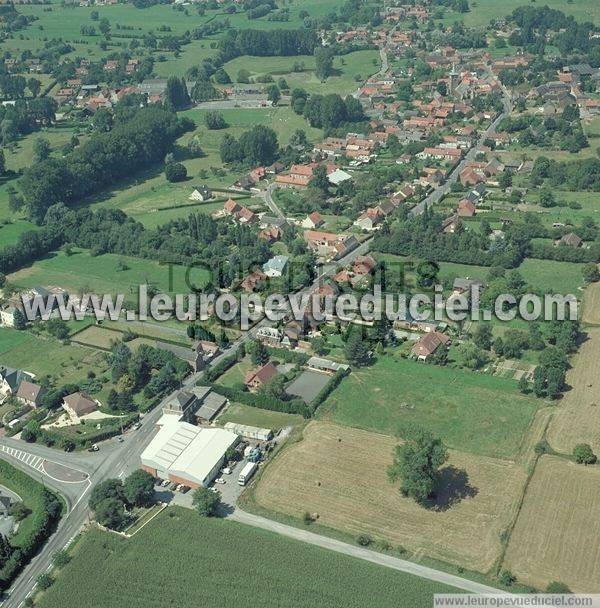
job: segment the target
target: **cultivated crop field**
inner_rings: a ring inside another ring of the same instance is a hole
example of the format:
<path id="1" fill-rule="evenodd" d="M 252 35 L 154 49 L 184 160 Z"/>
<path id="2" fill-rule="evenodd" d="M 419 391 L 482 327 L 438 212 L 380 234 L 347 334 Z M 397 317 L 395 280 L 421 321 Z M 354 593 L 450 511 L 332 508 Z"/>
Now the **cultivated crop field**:
<path id="1" fill-rule="evenodd" d="M 355 608 L 391 606 L 401 598 L 405 605 L 417 608 L 430 608 L 434 593 L 452 592 L 454 589 L 384 568 L 226 520 L 200 518 L 195 512 L 169 507 L 130 540 L 93 529 L 75 548 L 75 557 L 62 571 L 57 581 L 35 604 L 43 608 L 79 608 L 82 604 L 82 588 L 88 605 L 106 608 L 163 608 L 167 606 L 213 606 L 228 607 L 245 605 L 251 597 L 253 604 L 267 608 L 321 608 L 326 597 L 328 605 Z"/>
<path id="2" fill-rule="evenodd" d="M 411 499 L 402 497 L 396 484 L 389 483 L 386 472 L 393 459 L 393 450 L 398 442 L 393 437 L 314 421 L 305 428 L 303 440 L 285 449 L 265 470 L 255 491 L 256 502 L 263 508 L 300 518 L 307 511 L 318 516 L 318 523 L 354 535 L 364 533 L 417 553 L 482 572 L 489 571 L 500 552 L 500 536 L 514 514 L 525 479 L 525 472 L 514 463 L 452 451 L 449 462 L 443 468 L 444 490 L 440 491 L 437 510 L 421 507 Z"/>
<path id="3" fill-rule="evenodd" d="M 595 324 L 600 324 L 600 283 L 595 283 L 586 287 L 584 298 L 582 320 L 584 323 Z"/>
<path id="4" fill-rule="evenodd" d="M 571 363 L 572 367 L 567 373 L 566 383 L 571 387 L 557 405 L 557 410 L 548 430 L 548 439 L 553 448 L 560 452 L 571 453 L 575 445 L 579 443 L 590 443 L 597 454 L 600 449 L 600 401 L 598 365 L 600 358 L 600 329 L 594 328 L 587 331 L 588 339 L 582 345 L 578 353 L 573 356 Z"/>
<path id="5" fill-rule="evenodd" d="M 504 563 L 521 581 L 539 588 L 545 588 L 549 582 L 556 581 L 564 582 L 575 592 L 600 593 L 600 562 L 598 556 L 600 533 L 600 469 L 596 467 L 586 467 L 551 456 L 543 456 L 538 463 L 535 472 L 526 492 L 525 499 L 510 540 Z"/>
<path id="6" fill-rule="evenodd" d="M 535 399 L 520 394 L 514 381 L 468 371 L 419 363 L 400 358 L 383 356 L 370 368 L 356 369 L 344 379 L 322 407 L 322 416 L 341 424 L 392 434 L 396 434 L 406 423 L 416 423 L 429 429 L 452 448 L 495 457 L 512 458 L 517 453 L 523 436 L 529 426 L 538 404 Z"/>

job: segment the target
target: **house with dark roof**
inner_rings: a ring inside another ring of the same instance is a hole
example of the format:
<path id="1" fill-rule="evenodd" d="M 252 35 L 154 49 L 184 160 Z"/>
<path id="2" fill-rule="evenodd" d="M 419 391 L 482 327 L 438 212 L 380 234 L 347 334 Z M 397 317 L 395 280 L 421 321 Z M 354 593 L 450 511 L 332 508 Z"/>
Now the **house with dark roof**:
<path id="1" fill-rule="evenodd" d="M 583 243 L 582 239 L 579 236 L 572 232 L 571 232 L 562 236 L 558 243 L 559 245 L 568 246 L 576 248 L 581 247 Z"/>
<path id="2" fill-rule="evenodd" d="M 439 348 L 443 347 L 447 348 L 451 342 L 450 338 L 444 334 L 438 331 L 433 331 L 423 335 L 413 347 L 411 352 L 418 360 L 425 361 L 436 352 Z"/>
<path id="3" fill-rule="evenodd" d="M 22 370 L 17 369 L 2 365 L 0 365 L 0 403 L 9 395 L 15 394 L 18 390 L 22 382 L 26 380 L 29 381 L 33 379 L 32 375 Z"/>
<path id="4" fill-rule="evenodd" d="M 279 373 L 274 364 L 270 362 L 247 373 L 243 382 L 250 391 L 256 391 L 258 390 L 270 382 Z"/>
<path id="5" fill-rule="evenodd" d="M 26 380 L 22 380 L 16 394 L 16 398 L 25 405 L 35 408 L 39 407 L 42 399 L 47 390 L 43 387 Z"/>
<path id="6" fill-rule="evenodd" d="M 99 404 L 98 402 L 86 394 L 81 392 L 76 392 L 64 397 L 63 400 L 62 407 L 73 420 L 76 421 L 82 417 L 98 410 Z"/>

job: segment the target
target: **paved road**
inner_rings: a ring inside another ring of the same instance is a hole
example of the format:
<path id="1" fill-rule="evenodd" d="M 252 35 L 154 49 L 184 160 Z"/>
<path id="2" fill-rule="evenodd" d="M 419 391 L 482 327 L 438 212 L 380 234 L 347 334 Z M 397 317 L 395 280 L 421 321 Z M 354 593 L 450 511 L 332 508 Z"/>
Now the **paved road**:
<path id="1" fill-rule="evenodd" d="M 267 530 L 291 538 L 360 559 L 450 586 L 463 591 L 480 594 L 494 594 L 503 593 L 500 590 L 444 572 L 436 570 L 405 560 L 340 541 L 332 538 L 319 535 L 306 530 L 297 528 L 276 522 L 241 510 L 237 508 L 228 518 L 242 523 Z"/>
<path id="2" fill-rule="evenodd" d="M 499 123 L 511 113 L 512 109 L 512 100 L 510 94 L 506 88 L 502 87 L 504 95 L 504 109 L 487 128 L 480 137 L 476 145 L 471 148 L 460 162 L 452 171 L 444 183 L 436 188 L 425 198 L 410 210 L 410 215 L 414 216 L 422 214 L 426 207 L 437 203 L 450 191 L 452 184 L 456 182 L 467 163 L 473 161 L 477 155 L 486 138 L 495 133 Z"/>
<path id="3" fill-rule="evenodd" d="M 275 202 L 273 198 L 273 193 L 277 188 L 277 184 L 273 183 L 268 185 L 267 189 L 261 195 L 267 205 L 273 214 L 282 219 L 286 219 L 285 216 Z"/>

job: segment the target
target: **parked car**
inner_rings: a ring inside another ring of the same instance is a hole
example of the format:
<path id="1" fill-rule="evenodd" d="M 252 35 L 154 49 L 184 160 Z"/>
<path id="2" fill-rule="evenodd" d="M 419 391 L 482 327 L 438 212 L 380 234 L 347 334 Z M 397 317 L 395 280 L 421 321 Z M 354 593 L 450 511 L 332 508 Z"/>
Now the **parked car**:
<path id="1" fill-rule="evenodd" d="M 140 422 L 136 422 L 132 427 L 133 430 L 137 430 L 141 427 L 141 423 Z"/>
<path id="2" fill-rule="evenodd" d="M 171 482 L 167 479 L 165 480 L 161 483 L 162 488 L 163 487 L 167 487 L 170 483 Z"/>
<path id="3" fill-rule="evenodd" d="M 222 471 L 223 474 L 230 475 L 232 473 L 232 469 L 229 467 L 224 467 Z"/>
<path id="4" fill-rule="evenodd" d="M 118 436 L 117 439 L 118 442 L 121 443 L 124 441 L 124 440 L 122 436 Z"/>
<path id="5" fill-rule="evenodd" d="M 227 482 L 224 479 L 219 477 L 220 478 L 217 478 L 213 481 L 217 484 L 224 484 Z"/>
<path id="6" fill-rule="evenodd" d="M 211 491 L 214 493 L 218 493 L 218 489 L 214 487 L 211 487 L 210 490 Z"/>
<path id="7" fill-rule="evenodd" d="M 178 484 L 174 482 L 172 482 L 168 487 L 169 490 L 173 491 L 177 488 Z"/>
<path id="8" fill-rule="evenodd" d="M 99 446 L 97 444 L 93 444 L 88 450 L 90 452 L 94 452 L 99 451 Z"/>
<path id="9" fill-rule="evenodd" d="M 183 494 L 187 493 L 190 489 L 190 487 L 185 485 L 183 485 L 180 490 Z"/>

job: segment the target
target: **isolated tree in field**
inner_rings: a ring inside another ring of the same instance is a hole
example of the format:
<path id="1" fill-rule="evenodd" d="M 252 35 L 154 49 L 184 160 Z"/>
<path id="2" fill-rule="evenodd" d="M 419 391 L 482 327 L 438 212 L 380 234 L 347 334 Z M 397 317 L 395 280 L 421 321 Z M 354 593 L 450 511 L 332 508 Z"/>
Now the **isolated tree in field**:
<path id="1" fill-rule="evenodd" d="M 333 66 L 333 53 L 331 49 L 327 47 L 322 47 L 320 46 L 315 48 L 314 52 L 315 64 L 315 73 L 318 78 L 323 81 L 329 76 L 331 75 Z"/>
<path id="2" fill-rule="evenodd" d="M 353 364 L 359 366 L 365 364 L 368 360 L 368 349 L 363 339 L 361 328 L 353 327 L 350 332 L 346 341 L 344 350 L 346 358 Z"/>
<path id="3" fill-rule="evenodd" d="M 96 521 L 100 524 L 112 529 L 119 529 L 123 524 L 125 520 L 124 504 L 115 498 L 106 498 L 99 503 L 94 510 Z"/>
<path id="4" fill-rule="evenodd" d="M 35 78 L 29 78 L 27 82 L 27 87 L 31 93 L 33 97 L 37 97 L 39 93 L 41 88 L 41 84 L 39 80 Z"/>
<path id="5" fill-rule="evenodd" d="M 187 169 L 182 163 L 174 162 L 166 165 L 165 170 L 165 176 L 167 180 L 172 183 L 177 182 L 184 181 L 187 177 Z"/>
<path id="6" fill-rule="evenodd" d="M 277 104 L 281 98 L 281 94 L 279 88 L 276 84 L 271 84 L 267 89 L 267 99 L 272 102 L 273 105 L 277 105 Z"/>
<path id="7" fill-rule="evenodd" d="M 50 142 L 45 138 L 40 137 L 34 141 L 34 159 L 37 163 L 47 159 L 50 156 L 51 150 Z"/>
<path id="8" fill-rule="evenodd" d="M 589 444 L 582 444 L 584 443 L 576 445 L 573 451 L 573 457 L 577 463 L 586 465 L 591 464 L 596 464 L 597 458 Z"/>
<path id="9" fill-rule="evenodd" d="M 133 472 L 130 476 L 126 478 L 123 484 L 123 494 L 128 504 L 140 507 L 149 505 L 153 499 L 154 493 L 154 479 L 149 473 L 140 469 Z"/>
<path id="10" fill-rule="evenodd" d="M 485 350 L 490 350 L 492 343 L 492 327 L 490 323 L 478 323 L 474 332 L 473 337 L 473 342 L 479 347 Z"/>
<path id="11" fill-rule="evenodd" d="M 221 497 L 220 492 L 214 492 L 207 488 L 203 487 L 199 487 L 194 492 L 192 502 L 201 516 L 206 517 L 214 516 Z"/>
<path id="12" fill-rule="evenodd" d="M 204 118 L 204 122 L 206 126 L 209 130 L 218 130 L 226 128 L 228 126 L 222 113 L 218 111 L 214 110 L 206 113 Z"/>
<path id="13" fill-rule="evenodd" d="M 448 458 L 448 453 L 439 438 L 435 438 L 431 433 L 421 428 L 416 427 L 409 429 L 405 444 L 396 447 L 394 461 L 388 470 L 388 476 L 391 481 L 401 480 L 401 493 L 410 496 L 420 503 L 425 502 L 434 492 L 439 479 L 439 470 Z"/>
<path id="14" fill-rule="evenodd" d="M 165 100 L 172 105 L 175 110 L 180 110 L 190 105 L 190 98 L 185 80 L 184 78 L 179 78 L 175 76 L 168 77 L 165 93 Z"/>

